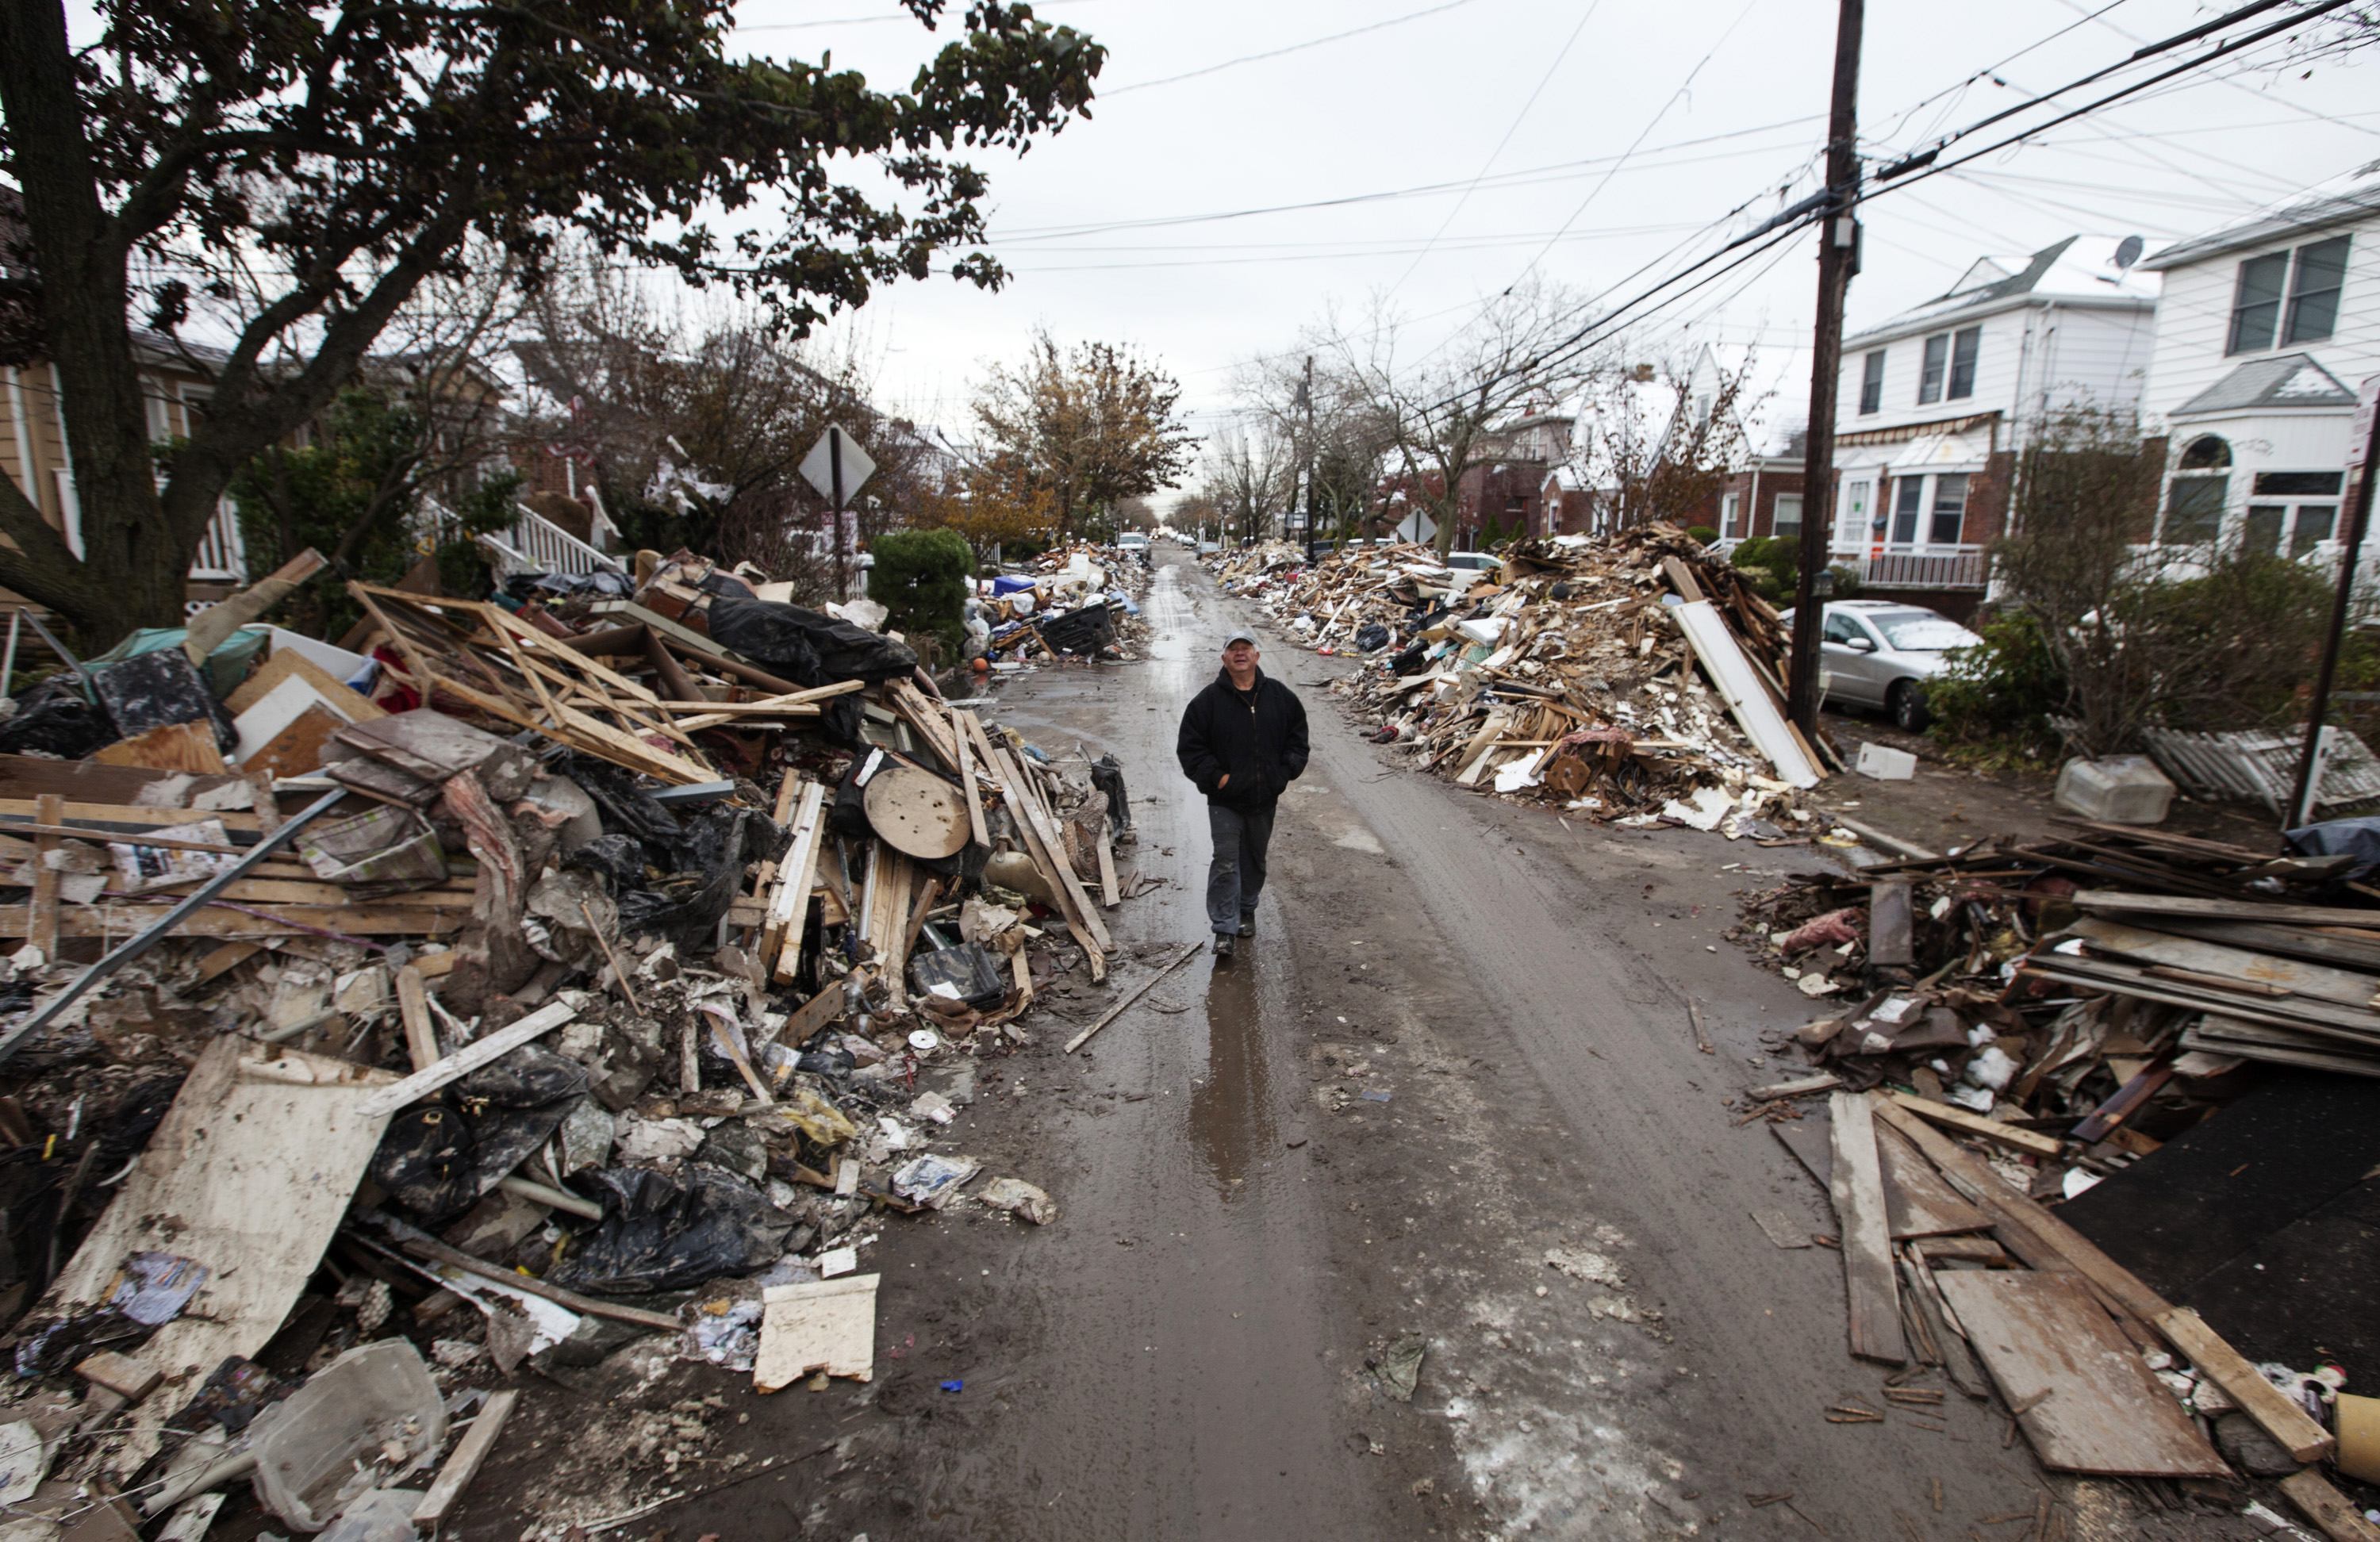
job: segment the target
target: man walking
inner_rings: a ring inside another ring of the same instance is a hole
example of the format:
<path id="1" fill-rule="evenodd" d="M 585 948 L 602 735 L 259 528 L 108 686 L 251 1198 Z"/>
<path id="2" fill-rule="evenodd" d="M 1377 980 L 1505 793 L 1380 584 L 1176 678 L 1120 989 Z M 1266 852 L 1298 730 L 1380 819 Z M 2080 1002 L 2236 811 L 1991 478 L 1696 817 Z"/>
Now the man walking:
<path id="1" fill-rule="evenodd" d="M 1219 675 L 1192 699 L 1182 716 L 1176 755 L 1185 774 L 1208 799 L 1213 849 L 1207 891 L 1207 907 L 1218 957 L 1231 956 L 1236 937 L 1253 935 L 1255 908 L 1266 877 L 1266 859 L 1278 796 L 1305 769 L 1309 749 L 1305 709 L 1290 688 L 1260 672 L 1255 637 L 1244 628 L 1227 634 Z"/>

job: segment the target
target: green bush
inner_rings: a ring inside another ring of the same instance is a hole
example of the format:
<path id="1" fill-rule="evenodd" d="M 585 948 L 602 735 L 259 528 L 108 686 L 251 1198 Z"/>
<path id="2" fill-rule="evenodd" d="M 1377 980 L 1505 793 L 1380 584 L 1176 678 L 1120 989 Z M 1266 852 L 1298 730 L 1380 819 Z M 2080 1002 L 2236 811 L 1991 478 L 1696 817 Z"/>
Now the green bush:
<path id="1" fill-rule="evenodd" d="M 1750 574 L 1756 589 L 1768 600 L 1789 603 L 1794 592 L 1799 563 L 1799 540 L 1753 536 L 1737 544 L 1730 557 L 1730 565 Z"/>
<path id="2" fill-rule="evenodd" d="M 1933 715 L 1932 736 L 1949 744 L 2032 754 L 2052 752 L 2058 740 L 2047 719 L 2068 698 L 2068 683 L 2036 620 L 2027 613 L 2009 611 L 1979 625 L 1982 644 L 1952 654 L 1948 667 L 1926 686 L 1926 702 Z"/>
<path id="3" fill-rule="evenodd" d="M 965 603 L 974 556 L 965 540 L 948 528 L 889 531 L 876 537 L 869 547 L 875 560 L 868 577 L 868 596 L 888 609 L 887 627 L 912 638 L 933 637 L 942 659 L 956 661 L 963 642 Z"/>
<path id="4" fill-rule="evenodd" d="M 1685 533 L 1689 539 L 1706 546 L 1719 538 L 1719 533 L 1715 528 L 1700 525 L 1688 527 Z"/>

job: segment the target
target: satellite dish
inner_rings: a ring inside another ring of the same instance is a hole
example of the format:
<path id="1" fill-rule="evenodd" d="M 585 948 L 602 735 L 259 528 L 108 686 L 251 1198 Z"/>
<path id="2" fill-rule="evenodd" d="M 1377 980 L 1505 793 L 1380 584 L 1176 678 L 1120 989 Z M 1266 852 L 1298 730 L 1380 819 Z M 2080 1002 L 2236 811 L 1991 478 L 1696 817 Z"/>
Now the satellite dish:
<path id="1" fill-rule="evenodd" d="M 2140 235 L 2132 235 L 2125 237 L 2120 241 L 2114 255 L 2113 263 L 2118 269 L 2127 271 L 2140 261 L 2144 249 L 2144 240 Z"/>

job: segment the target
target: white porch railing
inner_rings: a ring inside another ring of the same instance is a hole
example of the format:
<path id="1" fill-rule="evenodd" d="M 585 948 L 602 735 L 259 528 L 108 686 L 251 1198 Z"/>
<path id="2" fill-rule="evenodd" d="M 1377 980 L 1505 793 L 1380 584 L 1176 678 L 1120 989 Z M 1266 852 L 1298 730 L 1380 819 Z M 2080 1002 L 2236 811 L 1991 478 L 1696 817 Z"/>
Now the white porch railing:
<path id="1" fill-rule="evenodd" d="M 625 569 L 614 559 L 524 506 L 517 506 L 514 524 L 502 536 L 484 534 L 478 539 L 495 559 L 502 577 L 525 572 L 584 575 L 604 570 L 625 574 Z"/>
<path id="2" fill-rule="evenodd" d="M 1838 552 L 1833 558 L 1838 565 L 1854 567 L 1865 587 L 1900 589 L 1980 590 L 1988 585 L 1989 557 L 1981 545 L 1961 545 L 1916 550 L 1888 550 L 1882 552 Z"/>
<path id="3" fill-rule="evenodd" d="M 235 504 L 225 499 L 202 536 L 188 577 L 192 580 L 245 584 L 248 579 L 248 570 Z"/>

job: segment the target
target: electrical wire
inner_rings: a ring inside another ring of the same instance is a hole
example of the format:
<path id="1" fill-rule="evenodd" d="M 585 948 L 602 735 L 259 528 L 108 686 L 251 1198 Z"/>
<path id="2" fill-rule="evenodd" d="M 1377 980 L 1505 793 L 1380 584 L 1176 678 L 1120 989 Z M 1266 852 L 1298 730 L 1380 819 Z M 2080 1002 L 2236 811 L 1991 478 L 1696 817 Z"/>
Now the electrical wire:
<path id="1" fill-rule="evenodd" d="M 1126 93 L 1197 79 L 1248 64 L 1276 58 L 1394 27 L 1470 5 L 1474 0 L 1445 0 L 1441 4 L 1329 35 L 1262 52 L 1246 55 L 1172 76 L 1131 83 L 1098 91 L 1097 100 L 1106 100 Z"/>
<path id="2" fill-rule="evenodd" d="M 1387 291 L 1391 297 L 1412 275 L 1460 212 L 1473 192 L 1488 173 L 1566 58 L 1599 6 L 1601 0 L 1589 0 L 1577 23 L 1474 178 L 1410 266 Z"/>

